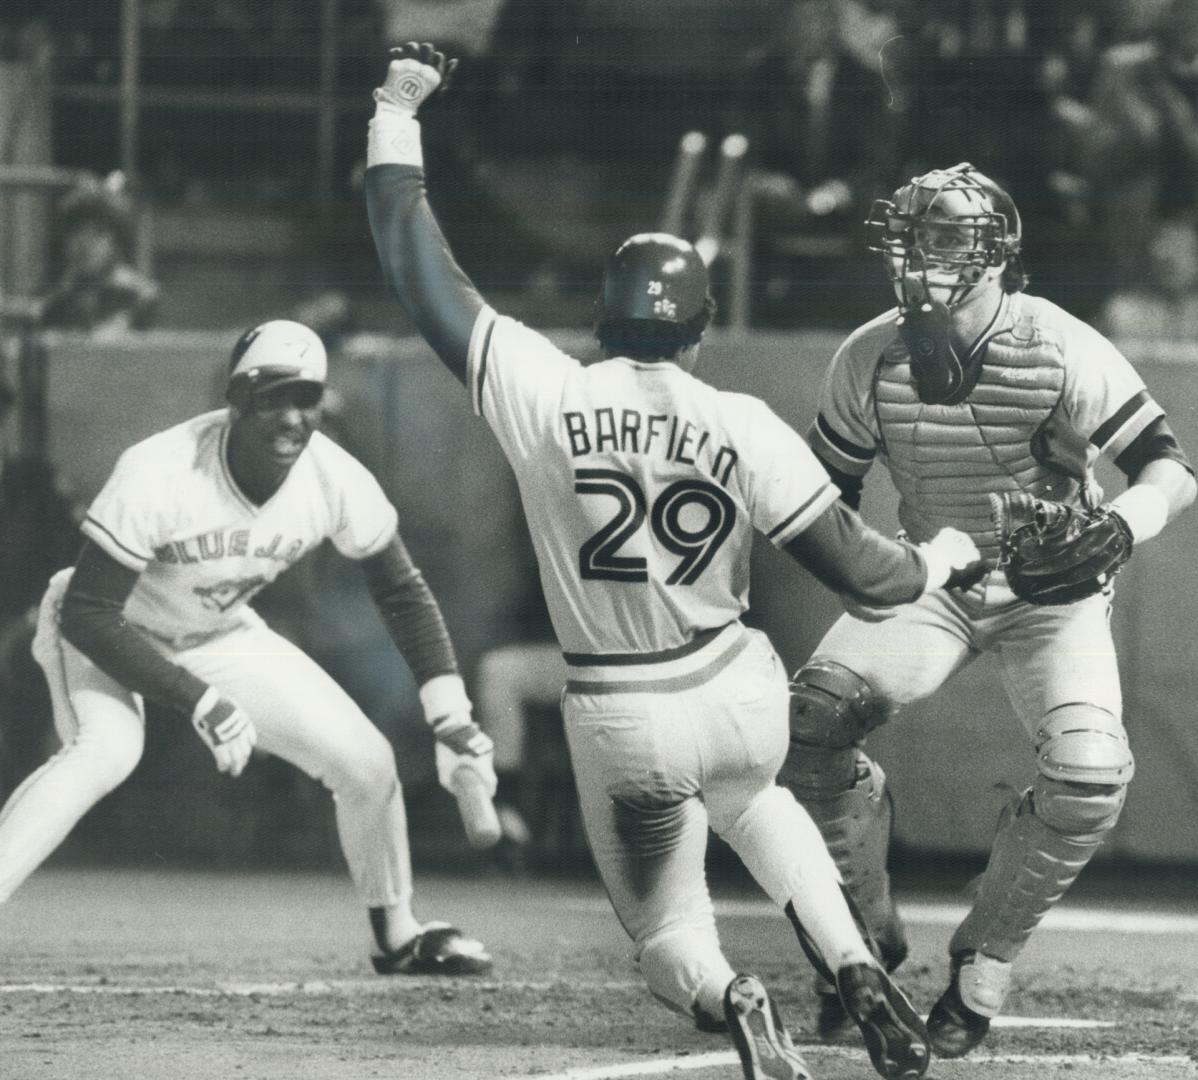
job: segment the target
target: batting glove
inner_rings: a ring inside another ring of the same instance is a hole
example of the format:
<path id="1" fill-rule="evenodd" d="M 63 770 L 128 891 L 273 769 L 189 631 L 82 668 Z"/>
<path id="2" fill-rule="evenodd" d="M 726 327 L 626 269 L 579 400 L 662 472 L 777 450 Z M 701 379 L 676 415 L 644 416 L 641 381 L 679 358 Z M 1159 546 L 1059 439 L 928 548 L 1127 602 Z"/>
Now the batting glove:
<path id="1" fill-rule="evenodd" d="M 459 769 L 464 767 L 478 774 L 488 795 L 493 797 L 498 786 L 493 761 L 493 741 L 477 726 L 468 712 L 447 716 L 433 725 L 438 781 L 444 789 L 456 794 L 456 775 Z"/>
<path id="2" fill-rule="evenodd" d="M 437 90 L 447 88 L 458 63 L 457 59 L 448 59 L 428 43 L 409 42 L 390 50 L 393 57 L 389 64 L 384 84 L 374 91 L 374 99 L 382 110 L 390 110 L 414 118 L 420 105 Z"/>
<path id="3" fill-rule="evenodd" d="M 927 570 L 925 593 L 941 587 L 968 588 L 981 579 L 985 572 L 985 567 L 974 540 L 967 534 L 954 528 L 947 527 L 942 529 L 929 541 L 918 545 L 918 549 L 924 560 Z"/>
<path id="4" fill-rule="evenodd" d="M 257 740 L 256 729 L 247 714 L 234 702 L 220 694 L 215 687 L 209 687 L 196 706 L 192 715 L 192 723 L 215 757 L 218 770 L 233 777 L 239 776 L 247 765 Z"/>

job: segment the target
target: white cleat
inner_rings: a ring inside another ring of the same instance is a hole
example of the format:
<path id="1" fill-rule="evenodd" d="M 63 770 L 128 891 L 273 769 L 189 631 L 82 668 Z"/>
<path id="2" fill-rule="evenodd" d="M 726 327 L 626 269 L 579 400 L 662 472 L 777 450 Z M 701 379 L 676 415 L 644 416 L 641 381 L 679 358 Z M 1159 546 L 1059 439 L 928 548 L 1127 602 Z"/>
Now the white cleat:
<path id="1" fill-rule="evenodd" d="M 730 1033 L 741 1060 L 745 1080 L 812 1080 L 812 1073 L 795 1047 L 774 1005 L 761 981 L 752 975 L 738 975 L 729 985 L 725 993 L 724 1010 Z"/>

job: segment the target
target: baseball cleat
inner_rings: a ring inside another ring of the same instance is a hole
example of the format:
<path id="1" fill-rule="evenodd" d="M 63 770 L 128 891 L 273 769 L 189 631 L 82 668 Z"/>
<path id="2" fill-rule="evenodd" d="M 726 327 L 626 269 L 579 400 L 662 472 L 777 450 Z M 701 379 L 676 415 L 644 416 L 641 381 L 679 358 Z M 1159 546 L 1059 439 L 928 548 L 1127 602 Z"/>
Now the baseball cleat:
<path id="1" fill-rule="evenodd" d="M 724 1011 L 730 1033 L 741 1060 L 745 1080 L 812 1080 L 812 1075 L 793 1043 L 762 983 L 752 975 L 740 975 L 732 980 L 725 992 Z"/>
<path id="2" fill-rule="evenodd" d="M 464 936 L 458 929 L 444 924 L 430 924 L 400 948 L 371 958 L 375 971 L 382 975 L 405 974 L 460 975 L 481 975 L 492 971 L 492 959 L 481 942 Z"/>
<path id="3" fill-rule="evenodd" d="M 885 1080 L 914 1080 L 924 1074 L 930 1061 L 929 1036 L 922 1020 L 904 993 L 882 968 L 870 963 L 853 963 L 840 968 L 836 974 L 838 991 L 846 1012 L 859 1027 L 874 1068 Z"/>
<path id="4" fill-rule="evenodd" d="M 816 1032 L 821 1041 L 831 1043 L 844 1041 L 854 1030 L 854 1022 L 848 1014 L 836 988 L 821 976 L 816 975 L 814 987 L 818 1005 Z M 908 955 L 908 947 L 903 930 L 895 912 L 893 919 L 876 939 L 875 954 L 879 956 L 887 973 L 892 974 Z"/>
<path id="5" fill-rule="evenodd" d="M 950 984 L 932 1008 L 927 1021 L 928 1032 L 935 1052 L 944 1059 L 962 1057 L 976 1047 L 988 1034 L 992 1018 L 1001 1008 L 1009 988 L 1011 964 L 973 951 L 963 951 L 952 958 Z"/>

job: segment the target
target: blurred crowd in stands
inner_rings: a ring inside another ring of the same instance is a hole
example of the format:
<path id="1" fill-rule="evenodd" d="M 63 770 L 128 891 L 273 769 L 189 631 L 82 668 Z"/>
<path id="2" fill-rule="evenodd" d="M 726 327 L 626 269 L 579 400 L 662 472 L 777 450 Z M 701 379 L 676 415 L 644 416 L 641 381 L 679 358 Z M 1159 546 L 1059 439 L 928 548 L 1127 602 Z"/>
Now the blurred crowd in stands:
<path id="1" fill-rule="evenodd" d="M 259 95 L 261 105 L 197 98 L 189 109 L 143 105 L 140 169 L 149 198 L 187 203 L 237 198 L 296 209 L 312 191 L 312 113 L 277 103 L 316 88 L 323 38 L 336 34 L 337 201 L 353 202 L 369 91 L 381 73 L 380 43 L 426 38 L 467 59 L 432 141 L 429 167 L 442 169 L 440 213 L 461 256 L 484 286 L 530 290 L 550 304 L 593 282 L 595 261 L 628 230 L 656 225 L 678 139 L 687 130 L 746 133 L 758 204 L 753 281 L 755 318 L 770 325 L 850 324 L 886 298 L 877 269 L 860 252 L 861 222 L 871 199 L 931 166 L 969 160 L 1008 186 L 1024 214 L 1033 287 L 1115 332 L 1140 334 L 1192 325 L 1196 276 L 1195 202 L 1198 185 L 1198 0 L 656 0 L 338 0 L 331 25 L 320 0 L 142 0 L 140 81 L 145 88 Z M 119 0 L 9 0 L 0 32 L 0 51 L 39 24 L 53 40 L 55 81 L 67 87 L 116 86 L 119 73 Z M 88 104 L 77 92 L 56 112 L 55 153 L 63 164 L 105 171 L 115 166 L 112 102 Z M 320 254 L 337 269 L 364 254 L 355 240 L 344 239 Z"/>
<path id="2" fill-rule="evenodd" d="M 141 0 L 137 198 L 158 209 L 242 208 L 249 258 L 257 214 L 291 218 L 310 242 L 307 303 L 288 313 L 321 331 L 336 357 L 359 327 L 356 295 L 379 290 L 359 191 L 369 92 L 383 74 L 382 44 L 424 39 L 465 60 L 426 137 L 427 166 L 438 173 L 435 206 L 456 252 L 488 295 L 542 327 L 586 325 L 600 260 L 624 235 L 659 225 L 681 137 L 700 130 L 713 149 L 727 133 L 743 133 L 750 143 L 742 182 L 752 194 L 752 323 L 773 328 L 855 324 L 892 303 L 880 266 L 863 250 L 862 225 L 871 201 L 928 168 L 970 161 L 1009 189 L 1022 211 L 1030 286 L 1117 338 L 1198 337 L 1198 0 L 406 0 Z M 0 65 L 48 49 L 54 89 L 50 164 L 91 173 L 55 199 L 46 279 L 23 313 L 24 325 L 110 335 L 153 326 L 171 282 L 151 280 L 138 256 L 137 207 L 122 178 L 118 132 L 122 0 L 6 0 L 0 11 Z M 9 420 L 20 404 L 11 374 L 16 354 L 0 356 L 0 716 L 47 716 L 44 687 L 29 655 L 33 607 L 50 572 L 74 559 L 80 507 L 62 492 L 37 449 L 12 438 Z M 339 635 L 305 609 L 310 575 L 338 576 L 338 566 L 314 559 L 263 601 L 299 641 L 321 627 L 308 649 L 361 691 L 376 722 L 398 688 L 368 673 L 391 670 L 351 629 Z M 330 34 L 334 39 L 334 192 L 316 191 L 314 95 Z M 46 724 L 7 724 L 0 736 L 0 794 L 45 754 Z M 696 200 L 696 220 L 711 193 L 714 161 L 708 159 Z M 362 604 L 349 599 L 332 618 L 352 628 Z M 0 123 L 0 167 L 10 164 L 10 133 Z M 728 291 L 728 263 L 717 261 L 714 279 Z M 538 597 L 530 603 L 529 625 L 544 624 Z M 332 427 L 345 421 L 334 401 Z"/>

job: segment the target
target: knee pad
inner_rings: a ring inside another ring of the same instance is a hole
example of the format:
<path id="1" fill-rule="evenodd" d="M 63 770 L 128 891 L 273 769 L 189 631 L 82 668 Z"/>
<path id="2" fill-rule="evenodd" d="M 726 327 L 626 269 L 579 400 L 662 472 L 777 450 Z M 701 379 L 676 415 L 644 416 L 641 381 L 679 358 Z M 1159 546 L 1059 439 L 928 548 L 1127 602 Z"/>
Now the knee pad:
<path id="1" fill-rule="evenodd" d="M 1033 784 L 1031 795 L 1035 816 L 1054 832 L 1067 839 L 1082 843 L 1097 842 L 1115 826 L 1122 809 L 1126 794 L 1126 785 L 1108 785 L 1069 783 L 1038 776 Z"/>
<path id="2" fill-rule="evenodd" d="M 852 787 L 858 779 L 856 747 L 865 735 L 885 721 L 888 715 L 886 708 L 866 681 L 846 667 L 833 661 L 816 660 L 804 666 L 791 682 L 790 749 L 779 778 L 802 802 L 812 798 L 826 798 Z"/>
<path id="3" fill-rule="evenodd" d="M 869 732 L 886 720 L 883 704 L 867 682 L 850 669 L 834 661 L 816 660 L 804 666 L 791 681 L 791 703 L 790 720 L 792 741 L 834 749 L 853 747 Z"/>
<path id="4" fill-rule="evenodd" d="M 1122 723 L 1110 712 L 1095 705 L 1080 702 L 1058 706 L 1043 717 L 1034 735 L 1038 770 L 1042 776 L 1052 780 L 1079 784 L 1126 785 L 1134 774 L 1134 761 Z"/>
<path id="5" fill-rule="evenodd" d="M 1050 828 L 1066 837 L 1089 841 L 1099 839 L 1113 828 L 1119 816 L 1126 794 L 1126 786 L 1134 774 L 1134 761 L 1122 723 L 1109 711 L 1088 703 L 1071 703 L 1052 710 L 1042 720 L 1035 734 L 1038 775 L 1031 792 L 1035 815 Z"/>

